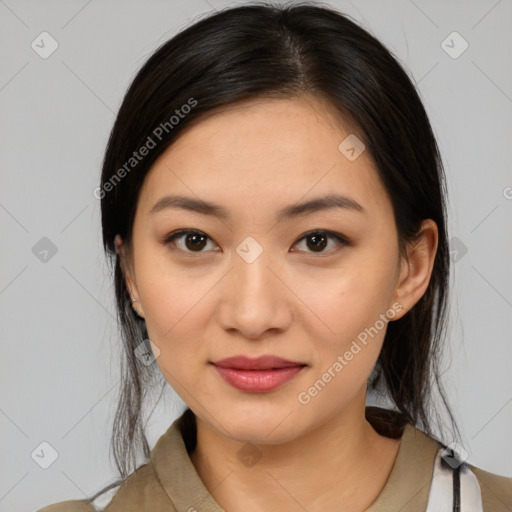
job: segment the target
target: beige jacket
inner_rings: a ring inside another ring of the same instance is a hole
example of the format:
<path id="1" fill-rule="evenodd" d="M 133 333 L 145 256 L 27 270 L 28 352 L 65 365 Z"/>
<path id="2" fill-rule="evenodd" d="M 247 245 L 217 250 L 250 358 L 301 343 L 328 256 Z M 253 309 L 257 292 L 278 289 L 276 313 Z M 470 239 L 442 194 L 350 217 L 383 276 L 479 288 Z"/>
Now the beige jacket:
<path id="1" fill-rule="evenodd" d="M 160 438 L 151 451 L 150 461 L 137 469 L 118 487 L 108 491 L 109 495 L 99 497 L 93 504 L 85 500 L 71 500 L 57 503 L 38 510 L 37 512 L 96 512 L 100 510 L 107 512 L 225 512 L 216 502 L 204 485 L 191 461 L 179 426 L 182 416 L 174 421 L 167 431 Z M 366 512 L 425 512 L 432 480 L 434 459 L 441 445 L 410 424 L 406 424 L 403 430 L 402 441 L 393 468 L 385 485 L 379 495 Z M 477 479 L 480 486 L 484 512 L 512 512 L 512 478 L 500 476 L 490 473 L 469 465 Z"/>

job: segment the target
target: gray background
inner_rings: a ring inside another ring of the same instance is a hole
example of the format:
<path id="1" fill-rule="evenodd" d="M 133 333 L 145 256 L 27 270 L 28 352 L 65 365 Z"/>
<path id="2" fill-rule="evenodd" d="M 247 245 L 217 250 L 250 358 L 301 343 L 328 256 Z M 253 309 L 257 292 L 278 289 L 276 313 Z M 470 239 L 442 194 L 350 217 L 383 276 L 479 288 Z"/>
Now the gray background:
<path id="1" fill-rule="evenodd" d="M 119 342 L 116 330 L 113 295 L 101 249 L 99 201 L 92 194 L 98 184 L 102 155 L 114 117 L 130 79 L 156 47 L 203 14 L 232 4 L 220 0 L 166 1 L 45 1 L 0 0 L 0 99 L 1 108 L 0 195 L 1 250 L 0 283 L 1 339 L 0 426 L 1 430 L 0 511 L 24 511 L 96 491 L 116 475 L 107 451 L 119 381 L 118 366 Z M 512 70 L 511 1 L 429 1 L 413 0 L 341 2 L 329 2 L 357 20 L 384 43 L 408 69 L 419 89 L 437 135 L 446 167 L 449 190 L 449 230 L 455 247 L 451 323 L 445 381 L 471 463 L 490 471 L 512 476 L 512 229 L 512 153 Z M 182 409 L 183 403 L 170 390 L 148 421 L 151 447 Z M 45 30 L 59 43 L 56 51 L 44 60 L 30 45 Z M 58 453 L 58 459 L 44 470 L 30 456 L 46 440 Z M 470 44 L 467 50 L 455 59 L 445 51 L 447 43 L 455 53 L 462 48 L 461 40 L 446 38 L 455 30 Z M 49 238 L 56 249 L 56 254 L 39 252 Z"/>

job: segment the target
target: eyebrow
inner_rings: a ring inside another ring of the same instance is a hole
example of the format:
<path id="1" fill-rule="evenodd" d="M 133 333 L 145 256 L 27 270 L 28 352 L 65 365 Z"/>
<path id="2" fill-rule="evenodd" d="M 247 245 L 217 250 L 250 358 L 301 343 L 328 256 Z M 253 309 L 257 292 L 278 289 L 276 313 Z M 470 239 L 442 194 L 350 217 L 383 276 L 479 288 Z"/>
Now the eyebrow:
<path id="1" fill-rule="evenodd" d="M 334 194 L 330 194 L 326 196 L 315 198 L 303 203 L 288 206 L 278 211 L 276 219 L 280 221 L 322 211 L 338 208 L 364 213 L 364 208 L 356 201 L 346 196 Z M 205 215 L 215 216 L 220 219 L 229 219 L 230 216 L 229 211 L 222 206 L 196 198 L 178 195 L 168 195 L 159 199 L 150 210 L 150 215 L 168 209 L 182 209 Z"/>

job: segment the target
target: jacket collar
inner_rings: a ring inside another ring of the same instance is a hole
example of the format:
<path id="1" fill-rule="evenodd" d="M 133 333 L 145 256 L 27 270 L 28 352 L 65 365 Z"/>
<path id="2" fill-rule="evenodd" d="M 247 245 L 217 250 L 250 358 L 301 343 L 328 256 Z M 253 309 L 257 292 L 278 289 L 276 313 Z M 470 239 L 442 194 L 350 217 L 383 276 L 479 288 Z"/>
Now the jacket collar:
<path id="1" fill-rule="evenodd" d="M 379 495 L 366 512 L 382 512 L 392 510 L 400 510 L 404 512 L 411 510 L 426 510 L 431 481 L 434 460 L 440 444 L 412 425 L 406 424 L 403 430 L 402 439 L 397 456 L 386 484 Z M 204 512 L 225 512 L 214 499 L 202 482 L 189 456 L 180 427 L 183 415 L 175 420 L 151 451 L 151 460 L 157 478 L 178 512 L 187 512 L 194 509 Z"/>

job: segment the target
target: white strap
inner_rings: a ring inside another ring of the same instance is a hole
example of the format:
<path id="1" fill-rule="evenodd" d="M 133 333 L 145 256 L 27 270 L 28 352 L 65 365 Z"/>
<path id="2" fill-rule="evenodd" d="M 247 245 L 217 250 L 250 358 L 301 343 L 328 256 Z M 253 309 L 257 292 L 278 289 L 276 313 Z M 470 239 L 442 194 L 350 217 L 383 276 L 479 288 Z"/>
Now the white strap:
<path id="1" fill-rule="evenodd" d="M 460 477 L 461 489 L 461 511 L 466 512 L 483 512 L 483 508 L 481 496 L 481 489 L 476 476 L 465 463 L 461 469 Z"/>
<path id="2" fill-rule="evenodd" d="M 454 472 L 450 467 L 446 467 L 441 464 L 441 458 L 444 448 L 440 448 L 436 455 L 434 463 L 433 474 L 426 512 L 453 512 L 453 478 Z M 481 497 L 481 490 L 478 481 L 476 477 L 467 464 L 462 464 L 460 468 L 460 512 L 483 512 Z"/>

